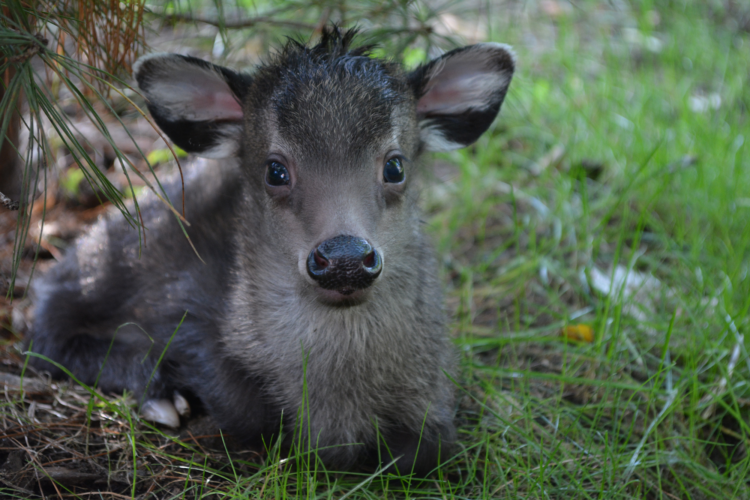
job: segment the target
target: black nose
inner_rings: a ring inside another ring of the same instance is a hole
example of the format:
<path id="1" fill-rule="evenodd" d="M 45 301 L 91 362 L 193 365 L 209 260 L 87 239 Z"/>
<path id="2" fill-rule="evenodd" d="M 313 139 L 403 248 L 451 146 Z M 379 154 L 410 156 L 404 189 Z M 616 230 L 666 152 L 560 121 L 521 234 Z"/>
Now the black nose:
<path id="1" fill-rule="evenodd" d="M 307 261 L 308 274 L 324 289 L 335 290 L 342 294 L 347 295 L 357 290 L 369 287 L 382 271 L 382 261 L 381 257 L 368 241 L 362 238 L 344 235 L 340 235 L 323 242 L 309 254 Z"/>

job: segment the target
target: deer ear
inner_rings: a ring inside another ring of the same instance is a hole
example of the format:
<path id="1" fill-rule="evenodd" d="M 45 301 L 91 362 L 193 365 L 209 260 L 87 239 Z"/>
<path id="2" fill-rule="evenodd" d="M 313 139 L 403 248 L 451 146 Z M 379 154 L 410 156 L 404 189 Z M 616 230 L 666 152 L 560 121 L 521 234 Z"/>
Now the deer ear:
<path id="1" fill-rule="evenodd" d="M 148 101 L 148 107 L 156 123 L 180 148 L 207 158 L 224 158 L 235 155 L 239 150 L 243 120 L 242 101 L 252 81 L 251 77 L 207 62 L 197 58 L 175 54 L 154 54 L 139 59 L 134 66 L 134 77 Z"/>
<path id="2" fill-rule="evenodd" d="M 494 43 L 483 43 L 453 50 L 411 72 L 407 77 L 417 97 L 417 112 L 424 149 L 432 151 L 448 151 L 464 147 L 476 141 L 489 127 L 498 113 L 511 81 L 515 66 L 515 57 L 510 46 Z"/>

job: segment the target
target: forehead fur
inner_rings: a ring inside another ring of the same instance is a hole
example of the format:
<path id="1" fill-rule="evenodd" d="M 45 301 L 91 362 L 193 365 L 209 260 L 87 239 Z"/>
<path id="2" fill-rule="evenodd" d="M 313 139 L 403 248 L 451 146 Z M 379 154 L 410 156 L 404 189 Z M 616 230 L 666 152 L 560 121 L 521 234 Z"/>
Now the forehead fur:
<path id="1" fill-rule="evenodd" d="M 268 90 L 267 98 L 280 133 L 286 140 L 301 145 L 306 153 L 325 156 L 333 148 L 344 150 L 361 149 L 386 136 L 391 136 L 391 119 L 395 107 L 409 99 L 411 94 L 399 65 L 369 56 L 370 46 L 351 47 L 356 31 L 352 30 L 344 32 L 335 27 L 325 30 L 319 43 L 311 47 L 290 40 L 282 51 L 261 67 L 255 77 L 258 85 Z"/>

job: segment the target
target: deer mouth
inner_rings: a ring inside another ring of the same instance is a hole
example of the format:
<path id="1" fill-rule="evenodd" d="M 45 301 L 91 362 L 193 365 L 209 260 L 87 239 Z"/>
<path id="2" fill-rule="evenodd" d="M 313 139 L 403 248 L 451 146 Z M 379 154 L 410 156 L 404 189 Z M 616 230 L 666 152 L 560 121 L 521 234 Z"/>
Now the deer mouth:
<path id="1" fill-rule="evenodd" d="M 316 285 L 315 290 L 318 300 L 326 305 L 343 307 L 354 306 L 365 302 L 369 293 L 369 289 L 356 289 L 348 287 L 345 287 L 339 290 L 326 289 Z"/>

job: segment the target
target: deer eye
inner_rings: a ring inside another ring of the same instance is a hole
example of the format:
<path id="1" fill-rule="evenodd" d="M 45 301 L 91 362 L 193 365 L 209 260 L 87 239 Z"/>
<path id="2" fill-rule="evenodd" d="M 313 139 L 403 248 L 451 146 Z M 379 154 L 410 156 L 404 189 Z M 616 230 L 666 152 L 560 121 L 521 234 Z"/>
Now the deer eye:
<path id="1" fill-rule="evenodd" d="M 404 182 L 405 174 L 402 161 L 399 157 L 395 157 L 388 160 L 384 166 L 383 175 L 385 182 L 392 183 L 399 183 Z"/>
<path id="2" fill-rule="evenodd" d="M 286 167 L 282 164 L 276 161 L 271 161 L 267 164 L 266 177 L 266 183 L 271 186 L 282 186 L 290 184 L 290 176 Z"/>

